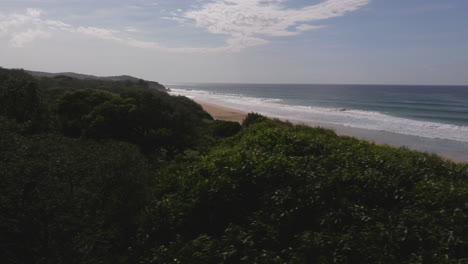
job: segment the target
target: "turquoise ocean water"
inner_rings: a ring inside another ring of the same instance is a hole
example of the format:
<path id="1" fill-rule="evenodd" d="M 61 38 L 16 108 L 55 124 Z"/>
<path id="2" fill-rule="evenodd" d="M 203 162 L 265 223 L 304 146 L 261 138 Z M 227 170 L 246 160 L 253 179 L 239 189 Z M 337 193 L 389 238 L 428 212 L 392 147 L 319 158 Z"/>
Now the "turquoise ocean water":
<path id="1" fill-rule="evenodd" d="M 280 118 L 309 125 L 325 127 L 333 129 L 340 133 L 348 134 L 359 138 L 417 150 L 436 153 L 448 157 L 468 161 L 468 86 L 403 86 L 381 85 L 305 85 L 283 84 L 168 84 L 172 94 L 183 95 L 197 100 L 217 104 L 250 112 L 257 112 L 268 116 Z"/>

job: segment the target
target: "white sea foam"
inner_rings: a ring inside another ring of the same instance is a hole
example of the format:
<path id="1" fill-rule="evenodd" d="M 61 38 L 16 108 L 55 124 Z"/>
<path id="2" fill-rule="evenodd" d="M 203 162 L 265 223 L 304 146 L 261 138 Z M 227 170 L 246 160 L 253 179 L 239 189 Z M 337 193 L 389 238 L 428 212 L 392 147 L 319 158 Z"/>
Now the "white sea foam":
<path id="1" fill-rule="evenodd" d="M 378 131 L 383 131 L 406 135 L 422 137 L 434 139 L 444 139 L 462 142 L 468 142 L 468 127 L 432 122 L 421 121 L 392 116 L 376 112 L 317 107 L 298 106 L 285 104 L 281 99 L 263 98 L 248 97 L 236 94 L 222 94 L 197 90 L 173 89 L 171 93 L 177 95 L 182 95 L 194 99 L 218 104 L 251 112 L 255 112 L 272 117 L 302 122 L 308 124 L 324 124 L 339 125 L 348 127 Z"/>

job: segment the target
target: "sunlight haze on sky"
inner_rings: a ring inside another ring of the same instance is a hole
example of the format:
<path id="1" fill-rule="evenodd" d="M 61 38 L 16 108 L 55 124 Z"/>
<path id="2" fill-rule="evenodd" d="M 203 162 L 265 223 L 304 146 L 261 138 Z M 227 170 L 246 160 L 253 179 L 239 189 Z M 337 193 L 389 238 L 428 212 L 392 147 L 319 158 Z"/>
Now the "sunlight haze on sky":
<path id="1" fill-rule="evenodd" d="M 464 0 L 143 0 L 20 0 L 8 1 L 0 0 L 0 66 L 50 72 L 74 72 L 104 76 L 126 74 L 164 83 L 181 82 L 291 83 L 376 84 L 441 84 L 468 85 L 468 1 Z"/>

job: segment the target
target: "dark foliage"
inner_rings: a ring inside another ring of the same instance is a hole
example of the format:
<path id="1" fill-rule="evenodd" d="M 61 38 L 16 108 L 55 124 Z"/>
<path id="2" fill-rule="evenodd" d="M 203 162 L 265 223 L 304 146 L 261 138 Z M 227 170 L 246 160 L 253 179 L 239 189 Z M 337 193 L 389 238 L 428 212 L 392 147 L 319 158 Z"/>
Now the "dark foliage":
<path id="1" fill-rule="evenodd" d="M 0 186 L 1 197 L 0 202 L 0 242 L 2 253 L 2 263 L 100 263 L 105 259 L 110 263 L 125 259 L 121 252 L 126 250 L 136 229 L 137 217 L 145 204 L 149 181 L 146 162 L 135 146 L 117 142 L 105 142 L 98 144 L 92 141 L 70 139 L 55 135 L 22 136 L 16 133 L 13 126 L 3 119 L 0 123 L 0 172 L 2 184 Z"/>
<path id="2" fill-rule="evenodd" d="M 262 122 L 267 120 L 267 118 L 257 113 L 249 113 L 246 118 L 243 122 L 242 125 L 243 127 L 247 127 L 253 124 Z"/>
<path id="3" fill-rule="evenodd" d="M 464 249 L 468 247 L 467 203 L 468 195 L 468 167 L 446 162 L 435 156 L 363 142 L 355 139 L 339 137 L 327 130 L 288 125 L 275 121 L 266 121 L 250 126 L 235 137 L 213 149 L 207 156 L 176 162 L 162 171 L 158 179 L 156 198 L 147 208 L 146 219 L 136 247 L 135 257 L 144 263 L 448 263 L 468 257 Z"/>
<path id="4" fill-rule="evenodd" d="M 54 109 L 64 135 L 72 137 L 84 137 L 98 139 L 114 139 L 138 144 L 145 153 L 151 153 L 162 147 L 170 151 L 181 150 L 192 145 L 197 135 L 197 128 L 201 123 L 202 119 L 212 118 L 202 110 L 200 106 L 183 97 L 172 97 L 164 93 L 146 90 L 123 90 L 120 95 L 103 91 L 86 89 L 67 93 L 58 100 Z M 194 134 L 186 133 L 193 130 Z"/>
<path id="5" fill-rule="evenodd" d="M 0 68 L 0 115 L 13 119 L 22 124 L 26 127 L 28 131 L 33 132 L 43 129 L 47 121 L 45 117 L 46 113 L 46 107 L 43 101 L 43 95 L 37 84 L 33 78 L 22 70 L 7 70 Z"/>
<path id="6" fill-rule="evenodd" d="M 229 137 L 234 135 L 238 133 L 242 128 L 240 124 L 236 122 L 235 122 L 216 120 L 213 125 L 213 131 L 215 136 L 222 137 Z"/>
<path id="7" fill-rule="evenodd" d="M 34 79 L 22 71 L 0 69 L 0 258 L 3 263 L 300 263 L 460 263 L 468 257 L 468 165 L 447 162 L 434 155 L 376 145 L 351 138 L 336 136 L 333 131 L 294 125 L 268 119 L 258 114 L 249 114 L 242 127 L 237 123 L 213 120 L 198 104 L 184 97 L 174 97 L 151 88 L 143 82 L 80 80 L 64 76 Z"/>

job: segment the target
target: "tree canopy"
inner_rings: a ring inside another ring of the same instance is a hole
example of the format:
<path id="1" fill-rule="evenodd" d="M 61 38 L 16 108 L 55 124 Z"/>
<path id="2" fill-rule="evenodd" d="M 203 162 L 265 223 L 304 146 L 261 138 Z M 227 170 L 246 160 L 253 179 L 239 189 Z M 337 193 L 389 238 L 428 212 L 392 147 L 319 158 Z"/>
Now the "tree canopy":
<path id="1" fill-rule="evenodd" d="M 338 136 L 331 130 L 293 125 L 250 113 L 242 126 L 236 123 L 212 119 L 199 105 L 187 98 L 171 96 L 141 82 L 82 80 L 64 76 L 34 78 L 20 70 L 0 69 L 0 259 L 6 263 L 268 263 L 459 263 L 468 259 L 468 165 L 446 161 L 434 155 L 374 144 L 347 137 Z"/>

